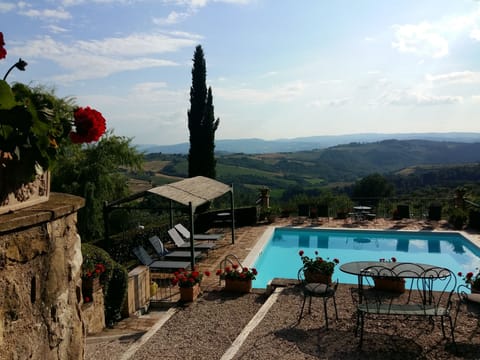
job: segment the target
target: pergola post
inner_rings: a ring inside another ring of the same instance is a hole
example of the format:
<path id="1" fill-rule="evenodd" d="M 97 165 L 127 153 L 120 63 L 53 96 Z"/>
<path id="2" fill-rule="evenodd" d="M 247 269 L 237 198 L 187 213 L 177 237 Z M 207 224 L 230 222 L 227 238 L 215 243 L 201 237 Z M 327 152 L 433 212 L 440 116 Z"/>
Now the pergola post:
<path id="1" fill-rule="evenodd" d="M 192 202 L 189 202 L 189 206 L 190 224 L 190 242 L 191 262 L 191 268 L 192 272 L 195 266 L 195 258 L 194 253 L 195 255 L 194 234 L 194 209 L 192 205 Z"/>
<path id="2" fill-rule="evenodd" d="M 230 192 L 231 206 L 231 226 L 232 244 L 236 243 L 235 242 L 235 223 L 234 200 L 234 196 L 233 185 L 232 183 Z"/>
<path id="3" fill-rule="evenodd" d="M 170 229 L 173 228 L 174 224 L 173 223 L 173 202 L 170 198 L 169 204 L 169 208 L 170 222 Z"/>

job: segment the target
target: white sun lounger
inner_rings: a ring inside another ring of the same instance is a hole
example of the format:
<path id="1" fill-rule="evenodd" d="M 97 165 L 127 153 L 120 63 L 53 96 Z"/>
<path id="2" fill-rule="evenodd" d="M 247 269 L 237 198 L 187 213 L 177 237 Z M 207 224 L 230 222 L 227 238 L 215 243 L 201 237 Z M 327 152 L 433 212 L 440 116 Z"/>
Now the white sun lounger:
<path id="1" fill-rule="evenodd" d="M 222 234 L 194 234 L 194 240 L 218 240 L 224 237 L 224 235 Z M 177 223 L 174 228 L 178 231 L 178 233 L 187 241 L 191 240 L 190 239 L 190 231 L 184 226 L 180 223 Z"/>

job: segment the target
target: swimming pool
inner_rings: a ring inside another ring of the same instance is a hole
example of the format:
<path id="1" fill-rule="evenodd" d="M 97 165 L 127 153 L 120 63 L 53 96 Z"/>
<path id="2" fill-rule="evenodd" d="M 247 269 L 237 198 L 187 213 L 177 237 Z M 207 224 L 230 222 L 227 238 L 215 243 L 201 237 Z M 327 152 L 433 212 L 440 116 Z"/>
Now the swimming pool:
<path id="1" fill-rule="evenodd" d="M 340 264 L 352 261 L 368 260 L 377 261 L 382 258 L 389 259 L 393 257 L 402 262 L 416 262 L 447 267 L 455 273 L 473 271 L 480 266 L 480 249 L 459 233 L 404 231 L 348 230 L 340 229 L 316 229 L 276 228 L 270 238 L 253 265 L 259 272 L 253 286 L 257 288 L 265 288 L 270 280 L 276 277 L 283 278 L 296 278 L 298 269 L 303 265 L 298 254 L 299 250 L 303 250 L 308 257 L 314 257 L 316 250 L 322 258 L 339 258 Z M 337 265 L 332 279 L 338 279 L 340 283 L 356 284 L 357 280 L 355 276 L 341 272 Z M 458 278 L 458 284 L 462 283 L 462 279 Z"/>

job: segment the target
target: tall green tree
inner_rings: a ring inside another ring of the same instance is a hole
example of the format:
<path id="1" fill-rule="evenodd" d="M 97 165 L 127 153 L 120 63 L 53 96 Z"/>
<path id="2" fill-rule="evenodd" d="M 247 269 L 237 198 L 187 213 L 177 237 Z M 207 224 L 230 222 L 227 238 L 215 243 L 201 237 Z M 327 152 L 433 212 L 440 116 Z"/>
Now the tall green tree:
<path id="1" fill-rule="evenodd" d="M 78 216 L 78 230 L 84 241 L 90 241 L 102 237 L 104 232 L 103 213 L 103 203 L 124 197 L 129 194 L 127 179 L 120 169 L 129 168 L 133 170 L 141 170 L 143 161 L 143 154 L 139 153 L 131 144 L 131 139 L 113 135 L 112 132 L 107 132 L 98 143 L 85 146 L 72 144 L 63 148 L 61 156 L 56 163 L 52 173 L 52 190 L 77 195 L 85 198 L 85 207 L 80 210 Z"/>
<path id="2" fill-rule="evenodd" d="M 219 119 L 215 119 L 214 112 L 213 99 L 211 87 L 207 90 L 206 79 L 206 64 L 202 47 L 198 44 L 194 53 L 192 73 L 192 85 L 190 91 L 190 108 L 188 112 L 188 126 L 190 133 L 190 146 L 188 158 L 188 177 L 200 176 L 204 176 L 215 179 L 216 173 L 215 167 L 216 163 L 214 153 L 215 143 L 214 145 L 215 133 L 219 124 Z"/>

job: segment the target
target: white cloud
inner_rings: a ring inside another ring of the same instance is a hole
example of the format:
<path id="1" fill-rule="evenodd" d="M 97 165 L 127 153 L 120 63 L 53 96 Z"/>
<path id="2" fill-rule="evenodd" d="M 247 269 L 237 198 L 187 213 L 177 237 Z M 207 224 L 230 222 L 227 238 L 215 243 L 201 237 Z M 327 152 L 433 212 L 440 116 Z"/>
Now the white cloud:
<path id="1" fill-rule="evenodd" d="M 405 90 L 395 90 L 387 94 L 383 95 L 381 103 L 382 102 L 388 105 L 408 106 L 417 105 L 440 105 L 460 103 L 463 102 L 463 98 L 460 96 L 439 96 L 423 93 L 419 91 Z"/>
<path id="2" fill-rule="evenodd" d="M 161 34 L 152 35 L 146 34 L 128 35 L 123 38 L 108 38 L 101 40 L 83 41 L 79 41 L 74 45 L 77 49 L 96 54 L 107 55 L 111 56 L 114 55 L 125 56 L 123 55 L 134 56 L 144 54 L 154 54 L 177 51 L 183 48 L 196 45 L 197 41 L 189 38 L 173 37 Z"/>
<path id="3" fill-rule="evenodd" d="M 455 84 L 476 83 L 480 83 L 480 72 L 462 71 L 464 72 L 453 72 L 444 74 L 432 75 L 426 75 L 426 80 L 431 82 L 444 83 Z"/>
<path id="4" fill-rule="evenodd" d="M 48 36 L 35 40 L 30 41 L 21 47 L 13 48 L 11 52 L 33 60 L 37 58 L 47 59 L 59 64 L 61 68 L 68 70 L 69 74 L 60 75 L 54 79 L 63 82 L 84 79 L 101 78 L 117 72 L 154 67 L 173 66 L 179 65 L 175 62 L 168 60 L 146 57 L 148 56 L 177 51 L 185 47 L 195 46 L 197 41 L 186 38 L 177 38 L 164 35 L 132 35 L 124 38 L 110 38 L 92 41 L 78 41 L 71 44 L 61 43 Z"/>
<path id="5" fill-rule="evenodd" d="M 45 27 L 50 31 L 50 32 L 55 34 L 68 32 L 68 30 L 62 27 L 51 24 Z"/>
<path id="6" fill-rule="evenodd" d="M 14 10 L 16 7 L 15 3 L 12 3 L 0 2 L 0 13 L 5 13 Z"/>
<path id="7" fill-rule="evenodd" d="M 351 99 L 348 97 L 343 97 L 345 98 L 341 98 L 326 100 L 316 100 L 310 103 L 309 105 L 315 107 L 322 107 L 326 106 L 331 107 L 340 107 L 345 105 L 349 103 Z"/>
<path id="8" fill-rule="evenodd" d="M 474 28 L 470 33 L 470 37 L 475 40 L 478 41 L 480 41 L 480 29 L 478 28 Z"/>
<path id="9" fill-rule="evenodd" d="M 69 12 L 62 9 L 46 9 L 42 10 L 28 9 L 30 10 L 26 10 L 20 11 L 20 14 L 28 17 L 41 19 L 42 20 L 48 20 L 52 19 L 59 20 L 66 20 L 71 18 L 72 17 L 70 13 Z"/>
<path id="10" fill-rule="evenodd" d="M 179 12 L 173 11 L 165 18 L 155 18 L 153 19 L 153 23 L 159 25 L 170 25 L 178 23 L 183 21 L 188 18 L 191 14 L 192 13 L 186 12 Z"/>
<path id="11" fill-rule="evenodd" d="M 429 23 L 423 22 L 417 25 L 413 25 L 409 24 L 405 25 L 393 25 L 396 41 L 392 42 L 392 46 L 401 52 L 408 53 L 413 53 L 422 56 L 429 56 L 435 58 L 445 57 L 449 51 L 449 45 L 447 39 L 442 35 Z"/>
<path id="12" fill-rule="evenodd" d="M 305 84 L 299 80 L 295 82 L 289 83 L 269 89 L 264 89 L 242 88 L 238 87 L 234 88 L 223 88 L 217 87 L 214 91 L 216 96 L 227 100 L 242 101 L 255 104 L 271 102 L 287 102 L 301 95 L 305 88 Z"/>
<path id="13" fill-rule="evenodd" d="M 278 72 L 274 71 L 270 71 L 270 72 L 265 73 L 260 76 L 260 78 L 265 78 L 272 77 L 278 75 Z"/>

